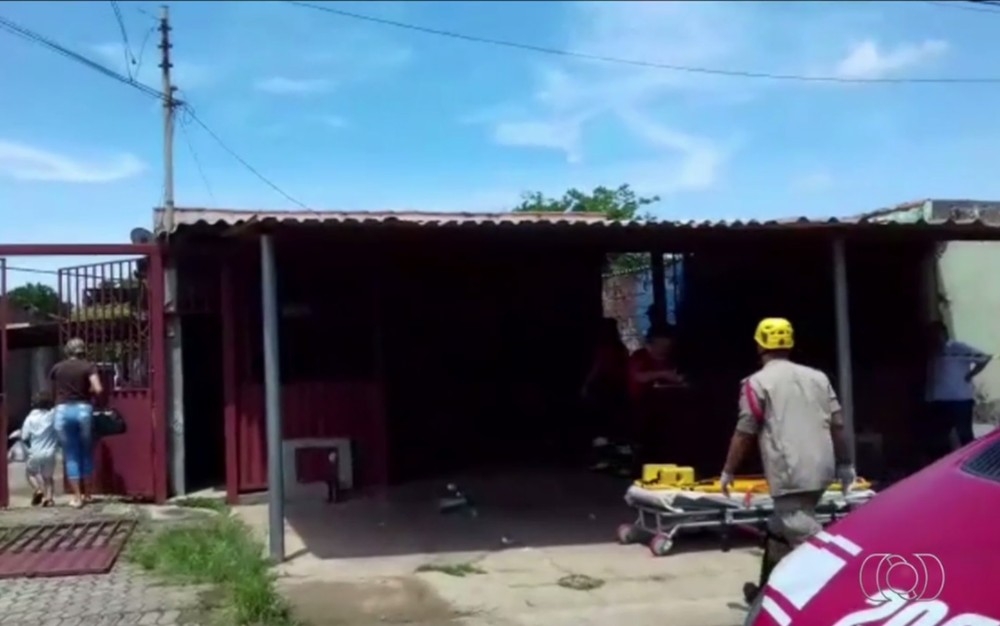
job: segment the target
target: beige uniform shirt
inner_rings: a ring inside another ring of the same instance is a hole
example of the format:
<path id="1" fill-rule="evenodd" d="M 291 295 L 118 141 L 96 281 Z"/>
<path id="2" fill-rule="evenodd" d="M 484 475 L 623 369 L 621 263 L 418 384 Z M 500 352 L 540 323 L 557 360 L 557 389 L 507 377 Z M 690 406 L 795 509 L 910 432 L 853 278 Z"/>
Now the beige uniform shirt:
<path id="1" fill-rule="evenodd" d="M 764 470 L 772 496 L 826 489 L 835 478 L 836 462 L 831 431 L 835 413 L 839 421 L 841 407 L 828 377 L 821 371 L 783 359 L 776 359 L 769 362 L 741 383 L 737 431 L 758 436 Z M 755 413 L 761 413 L 761 420 Z"/>

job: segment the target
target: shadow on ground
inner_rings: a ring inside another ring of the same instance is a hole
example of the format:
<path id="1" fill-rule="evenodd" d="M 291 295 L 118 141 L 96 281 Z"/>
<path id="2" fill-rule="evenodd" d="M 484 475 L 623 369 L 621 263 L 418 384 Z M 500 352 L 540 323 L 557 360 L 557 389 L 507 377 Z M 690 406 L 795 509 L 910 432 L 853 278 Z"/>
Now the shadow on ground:
<path id="1" fill-rule="evenodd" d="M 474 508 L 442 514 L 437 506 L 448 480 L 411 484 L 372 494 L 360 494 L 341 504 L 303 503 L 289 505 L 286 512 L 289 525 L 302 540 L 305 550 L 318 559 L 341 559 L 425 554 L 487 552 L 517 547 L 550 547 L 576 545 L 606 544 L 614 542 L 618 525 L 633 521 L 636 515 L 622 500 L 629 481 L 585 472 L 563 472 L 501 473 L 482 476 L 456 477 L 451 480 L 470 496 Z M 706 549 L 720 550 L 717 536 L 700 542 L 694 537 L 677 541 L 675 550 Z M 746 541 L 737 538 L 737 545 L 747 545 Z"/>

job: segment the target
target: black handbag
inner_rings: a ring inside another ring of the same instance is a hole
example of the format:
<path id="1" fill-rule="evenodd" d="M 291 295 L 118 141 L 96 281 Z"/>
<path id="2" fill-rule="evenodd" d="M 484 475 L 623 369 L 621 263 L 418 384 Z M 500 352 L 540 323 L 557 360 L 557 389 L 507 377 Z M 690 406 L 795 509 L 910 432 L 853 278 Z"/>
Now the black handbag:
<path id="1" fill-rule="evenodd" d="M 93 425 L 94 433 L 97 438 L 119 435 L 123 434 L 127 432 L 127 424 L 124 419 L 118 411 L 114 409 L 100 409 L 93 412 Z"/>

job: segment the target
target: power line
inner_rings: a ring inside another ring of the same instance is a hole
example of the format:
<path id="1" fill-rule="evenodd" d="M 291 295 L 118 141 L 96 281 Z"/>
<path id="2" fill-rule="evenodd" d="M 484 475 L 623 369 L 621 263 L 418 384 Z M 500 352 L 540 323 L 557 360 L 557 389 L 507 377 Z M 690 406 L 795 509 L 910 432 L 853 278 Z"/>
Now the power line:
<path id="1" fill-rule="evenodd" d="M 186 108 L 182 110 L 186 115 L 181 117 L 181 133 L 200 176 L 208 194 L 214 205 L 218 205 L 218 203 L 203 167 L 200 159 L 187 131 L 190 110 Z"/>
<path id="2" fill-rule="evenodd" d="M 131 47 L 128 36 L 127 29 L 124 23 L 123 17 L 118 4 L 115 0 L 110 0 L 110 4 L 114 13 L 115 17 L 123 42 L 123 52 L 125 57 L 126 69 L 130 79 L 134 77 L 131 67 L 137 64 L 136 58 L 132 53 Z"/>
<path id="3" fill-rule="evenodd" d="M 139 49 L 137 60 L 136 59 L 135 69 L 132 75 L 135 77 L 139 76 L 142 70 L 144 54 L 151 36 L 157 29 L 156 27 L 152 27 L 146 31 Z"/>
<path id="4" fill-rule="evenodd" d="M 731 77 L 822 83 L 913 84 L 947 84 L 1000 83 L 1000 78 L 854 78 L 831 76 L 811 76 L 679 65 L 591 54 L 455 32 L 396 21 L 295 0 L 283 0 L 288 5 L 315 10 L 342 17 L 412 31 L 465 41 L 534 52 L 557 56 L 615 64 L 668 70 L 679 72 L 715 75 Z"/>
<path id="5" fill-rule="evenodd" d="M 56 270 L 51 270 L 19 266 L 14 266 L 7 264 L 0 264 L 0 270 L 5 270 L 9 272 L 17 272 L 22 273 L 51 275 L 55 276 L 60 275 L 82 278 L 100 278 L 97 274 L 81 271 L 73 267 Z"/>
<path id="6" fill-rule="evenodd" d="M 104 75 L 136 89 L 149 96 L 162 100 L 166 98 L 165 94 L 121 74 L 96 62 L 5 18 L 0 17 L 0 29 L 32 42 L 37 43 Z M 300 207 L 309 211 L 309 207 L 289 194 L 264 175 L 224 142 L 196 113 L 195 109 L 188 103 L 175 98 L 172 102 L 184 109 L 189 117 L 231 156 L 255 176 L 269 187 L 288 200 Z"/>
<path id="7" fill-rule="evenodd" d="M 196 123 L 203 130 L 224 150 L 261 181 L 273 190 L 291 202 L 304 209 L 311 210 L 307 205 L 292 196 L 266 177 L 230 147 L 210 128 L 199 118 L 194 109 L 190 104 L 185 103 L 181 105 L 186 111 L 192 121 Z"/>
<path id="8" fill-rule="evenodd" d="M 956 9 L 971 12 L 999 14 L 1000 12 L 990 8 L 975 6 L 974 5 L 979 3 L 969 2 L 967 5 L 959 2 L 942 0 L 925 0 L 925 3 L 943 8 Z"/>
<path id="9" fill-rule="evenodd" d="M 165 96 L 160 92 L 137 81 L 130 77 L 123 75 L 61 45 L 31 30 L 0 16 L 0 29 L 31 42 L 39 44 L 65 57 L 73 60 L 89 68 L 117 81 L 134 88 L 150 97 L 162 100 Z"/>
<path id="10" fill-rule="evenodd" d="M 1 266 L 8 271 L 39 274 L 56 275 L 60 274 L 58 270 L 46 270 L 38 268 L 31 268 L 6 265 Z"/>
<path id="11" fill-rule="evenodd" d="M 118 19 L 127 53 L 130 57 L 131 64 L 135 69 L 128 74 L 135 79 L 140 75 L 143 64 L 144 55 L 151 37 L 158 29 L 158 19 L 147 11 L 140 7 L 136 7 L 136 11 L 140 14 L 152 19 L 153 25 L 145 33 L 136 53 L 130 49 L 120 9 L 116 8 L 116 18 Z M 112 2 L 113 7 L 118 7 L 118 2 Z"/>

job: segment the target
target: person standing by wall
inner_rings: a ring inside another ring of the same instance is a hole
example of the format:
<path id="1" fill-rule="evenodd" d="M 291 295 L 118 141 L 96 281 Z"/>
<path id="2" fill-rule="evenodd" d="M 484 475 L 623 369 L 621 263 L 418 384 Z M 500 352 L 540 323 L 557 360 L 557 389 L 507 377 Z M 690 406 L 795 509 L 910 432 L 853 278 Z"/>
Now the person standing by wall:
<path id="1" fill-rule="evenodd" d="M 930 352 L 926 393 L 927 409 L 921 435 L 924 451 L 932 462 L 949 453 L 951 449 L 950 438 L 952 429 L 956 432 L 960 445 L 964 446 L 974 440 L 973 419 L 975 404 L 975 387 L 972 380 L 982 372 L 993 357 L 966 343 L 949 338 L 948 329 L 942 321 L 935 321 L 928 326 L 927 336 Z"/>
<path id="2" fill-rule="evenodd" d="M 588 438 L 601 437 L 621 438 L 624 427 L 623 422 L 627 408 L 627 368 L 629 353 L 621 338 L 617 320 L 613 318 L 603 318 L 597 334 L 592 363 L 581 389 L 581 396 L 585 404 L 589 420 Z"/>
<path id="3" fill-rule="evenodd" d="M 93 470 L 93 428 L 92 421 L 94 400 L 103 394 L 103 386 L 95 365 L 86 359 L 86 345 L 82 339 L 74 338 L 68 341 L 65 347 L 66 358 L 55 365 L 50 373 L 55 401 L 55 425 L 64 454 L 66 474 L 73 494 L 70 505 L 75 508 L 83 506 L 91 497 L 91 482 Z"/>
<path id="4" fill-rule="evenodd" d="M 631 354 L 628 361 L 628 387 L 632 418 L 633 447 L 637 450 L 636 465 L 677 461 L 678 443 L 675 433 L 678 422 L 678 413 L 686 410 L 683 392 L 687 390 L 687 380 L 679 369 L 675 352 L 675 336 L 672 328 L 662 323 L 651 327 L 647 334 L 645 346 Z"/>

